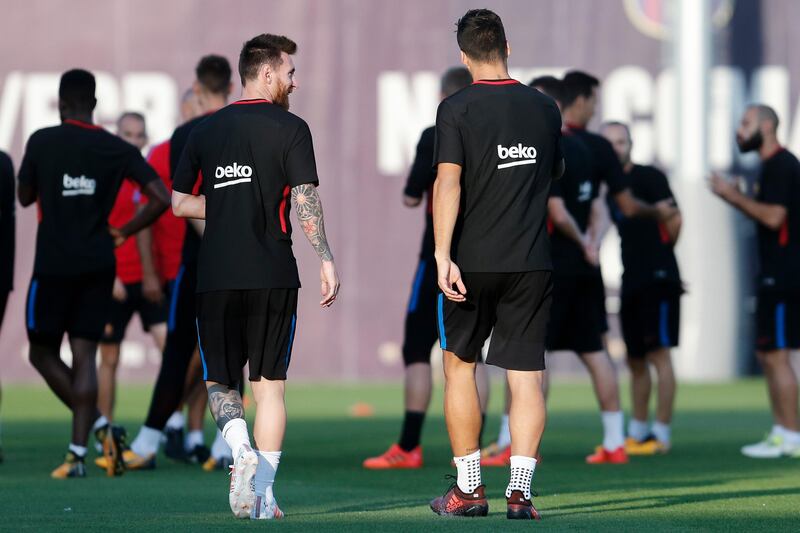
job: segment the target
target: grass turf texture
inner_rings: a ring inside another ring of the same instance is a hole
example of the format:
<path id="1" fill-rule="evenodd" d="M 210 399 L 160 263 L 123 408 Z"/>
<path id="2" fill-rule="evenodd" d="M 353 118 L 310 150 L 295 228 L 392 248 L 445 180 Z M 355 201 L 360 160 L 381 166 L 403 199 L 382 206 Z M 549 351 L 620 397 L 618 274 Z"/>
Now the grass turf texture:
<path id="1" fill-rule="evenodd" d="M 589 385 L 556 383 L 553 387 L 542 461 L 535 475 L 534 486 L 541 496 L 535 500 L 545 519 L 537 524 L 507 522 L 503 495 L 508 475 L 507 469 L 483 469 L 490 500 L 490 516 L 484 519 L 444 519 L 431 514 L 427 502 L 446 488 L 450 456 L 441 410 L 441 390 L 437 390 L 423 436 L 426 467 L 416 471 L 369 472 L 360 467 L 363 458 L 381 452 L 398 437 L 401 409 L 401 389 L 395 385 L 359 385 L 349 386 L 289 384 L 288 403 L 290 421 L 275 493 L 288 518 L 280 523 L 253 523 L 234 519 L 227 506 L 228 478 L 223 472 L 205 473 L 198 467 L 174 463 L 160 455 L 155 472 L 128 472 L 121 478 L 108 478 L 92 464 L 87 479 L 59 481 L 49 479 L 49 473 L 63 457 L 70 430 L 68 413 L 44 386 L 6 386 L 3 390 L 2 418 L 5 461 L 0 467 L 0 529 L 73 531 L 114 530 L 172 531 L 203 530 L 228 531 L 277 526 L 288 531 L 363 531 L 394 530 L 478 531 L 535 527 L 543 530 L 650 531 L 793 531 L 800 529 L 800 459 L 754 460 L 740 456 L 739 445 L 757 440 L 770 425 L 763 382 L 756 380 L 723 385 L 683 385 L 680 390 L 674 431 L 674 450 L 669 456 L 633 458 L 631 464 L 620 466 L 587 466 L 582 459 L 599 441 L 601 428 Z M 118 399 L 118 418 L 134 436 L 149 401 L 150 387 L 122 387 Z M 373 418 L 350 418 L 348 408 L 358 402 L 369 402 L 376 410 Z M 494 394 L 486 441 L 495 437 L 501 396 Z M 213 438 L 211 423 L 207 423 L 207 443 Z"/>

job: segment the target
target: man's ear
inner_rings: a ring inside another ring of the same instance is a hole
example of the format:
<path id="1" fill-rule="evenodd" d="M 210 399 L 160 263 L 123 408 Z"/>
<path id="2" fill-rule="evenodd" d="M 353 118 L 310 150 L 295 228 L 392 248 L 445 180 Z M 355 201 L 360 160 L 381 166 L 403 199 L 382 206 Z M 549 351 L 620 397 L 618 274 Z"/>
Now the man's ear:
<path id="1" fill-rule="evenodd" d="M 509 42 L 507 40 L 506 42 L 506 56 L 507 58 L 510 57 L 511 53 L 511 47 Z"/>

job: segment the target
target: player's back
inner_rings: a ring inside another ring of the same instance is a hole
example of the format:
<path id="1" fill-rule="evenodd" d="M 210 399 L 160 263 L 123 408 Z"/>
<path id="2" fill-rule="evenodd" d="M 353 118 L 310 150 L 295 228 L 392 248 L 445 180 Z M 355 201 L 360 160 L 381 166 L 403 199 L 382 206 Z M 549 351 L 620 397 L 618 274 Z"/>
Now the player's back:
<path id="1" fill-rule="evenodd" d="M 29 183 L 36 188 L 39 205 L 39 223 L 34 271 L 39 274 L 58 275 L 70 275 L 103 270 L 114 266 L 113 242 L 108 230 L 108 218 L 122 182 L 136 164 L 144 163 L 136 148 L 99 127 L 81 122 L 69 120 L 63 124 L 40 130 L 33 134 L 28 142 L 19 177 L 20 183 Z"/>
<path id="2" fill-rule="evenodd" d="M 456 163 L 462 166 L 462 201 L 460 219 L 460 234 L 454 241 L 454 259 L 464 271 L 487 272 L 519 272 L 551 269 L 549 245 L 546 233 L 546 206 L 554 169 L 561 159 L 561 117 L 555 102 L 538 91 L 513 80 L 498 81 L 479 81 L 444 100 L 440 106 L 437 118 L 436 163 Z"/>

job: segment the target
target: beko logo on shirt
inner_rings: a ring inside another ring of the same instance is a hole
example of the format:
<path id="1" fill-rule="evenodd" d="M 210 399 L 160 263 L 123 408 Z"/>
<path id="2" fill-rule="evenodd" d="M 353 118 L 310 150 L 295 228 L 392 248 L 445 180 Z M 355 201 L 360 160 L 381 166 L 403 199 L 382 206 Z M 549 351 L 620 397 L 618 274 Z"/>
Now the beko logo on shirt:
<path id="1" fill-rule="evenodd" d="M 63 176 L 63 187 L 62 196 L 94 195 L 96 188 L 96 181 L 83 175 L 76 177 L 71 177 L 66 172 Z"/>
<path id="2" fill-rule="evenodd" d="M 217 179 L 230 178 L 239 178 L 233 180 L 221 182 L 214 185 L 214 189 L 241 183 L 251 182 L 252 168 L 247 165 L 241 165 L 237 163 L 232 163 L 234 164 L 223 167 L 218 165 L 215 170 L 215 176 Z"/>
<path id="3" fill-rule="evenodd" d="M 497 152 L 500 160 L 513 159 L 518 159 L 520 160 L 498 164 L 497 169 L 502 169 L 515 166 L 532 164 L 536 164 L 537 151 L 535 147 L 527 147 L 520 143 L 515 146 L 505 147 L 501 145 L 497 145 Z"/>

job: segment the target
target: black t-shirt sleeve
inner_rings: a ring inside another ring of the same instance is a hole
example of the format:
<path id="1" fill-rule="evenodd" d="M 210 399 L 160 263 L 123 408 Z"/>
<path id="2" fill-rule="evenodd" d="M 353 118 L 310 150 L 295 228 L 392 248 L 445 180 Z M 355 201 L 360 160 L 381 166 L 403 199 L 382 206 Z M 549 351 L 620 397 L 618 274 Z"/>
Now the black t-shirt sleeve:
<path id="1" fill-rule="evenodd" d="M 191 133 L 179 158 L 173 179 L 172 187 L 174 191 L 186 194 L 192 194 L 201 169 L 200 161 L 195 146 L 195 135 Z"/>
<path id="2" fill-rule="evenodd" d="M 760 194 L 759 199 L 762 203 L 781 205 L 789 208 L 792 198 L 792 182 L 795 177 L 795 170 L 787 165 L 782 164 L 770 166 L 769 170 L 762 177 L 760 185 Z"/>
<path id="3" fill-rule="evenodd" d="M 5 214 L 13 211 L 15 203 L 14 194 L 14 171 L 11 159 L 4 153 L 0 151 L 0 216 L 5 217 Z"/>
<path id="4" fill-rule="evenodd" d="M 629 181 L 626 177 L 621 164 L 612 146 L 605 138 L 599 137 L 598 141 L 599 145 L 596 155 L 601 178 L 608 186 L 610 194 L 616 194 L 630 187 Z"/>
<path id="5" fill-rule="evenodd" d="M 37 187 L 37 177 L 35 160 L 37 151 L 38 137 L 36 133 L 29 138 L 22 161 L 17 178 L 19 183 L 29 185 L 33 187 Z"/>
<path id="6" fill-rule="evenodd" d="M 415 158 L 408 177 L 404 191 L 405 195 L 415 198 L 421 198 L 435 180 L 436 172 L 432 168 L 435 138 L 435 128 L 427 128 L 422 134 L 417 145 Z"/>
<path id="7" fill-rule="evenodd" d="M 433 164 L 437 165 L 440 163 L 452 163 L 464 167 L 464 149 L 460 132 L 455 117 L 454 112 L 446 99 L 439 106 L 437 113 Z"/>
<path id="8" fill-rule="evenodd" d="M 674 196 L 669 185 L 669 181 L 665 174 L 654 167 L 652 171 L 651 183 L 652 201 L 656 202 L 668 199 L 674 199 Z"/>
<path id="9" fill-rule="evenodd" d="M 126 171 L 126 176 L 132 181 L 137 184 L 142 188 L 152 181 L 160 179 L 151 166 L 146 161 L 138 150 L 134 149 L 130 154 Z"/>
<path id="10" fill-rule="evenodd" d="M 293 188 L 300 185 L 311 184 L 318 186 L 319 182 L 316 165 L 311 132 L 308 125 L 302 121 L 287 149 L 285 164 L 287 173 L 288 183 Z"/>
<path id="11" fill-rule="evenodd" d="M 562 185 L 561 186 L 562 179 L 553 179 L 552 182 L 550 192 L 550 197 L 563 198 L 564 195 Z"/>

